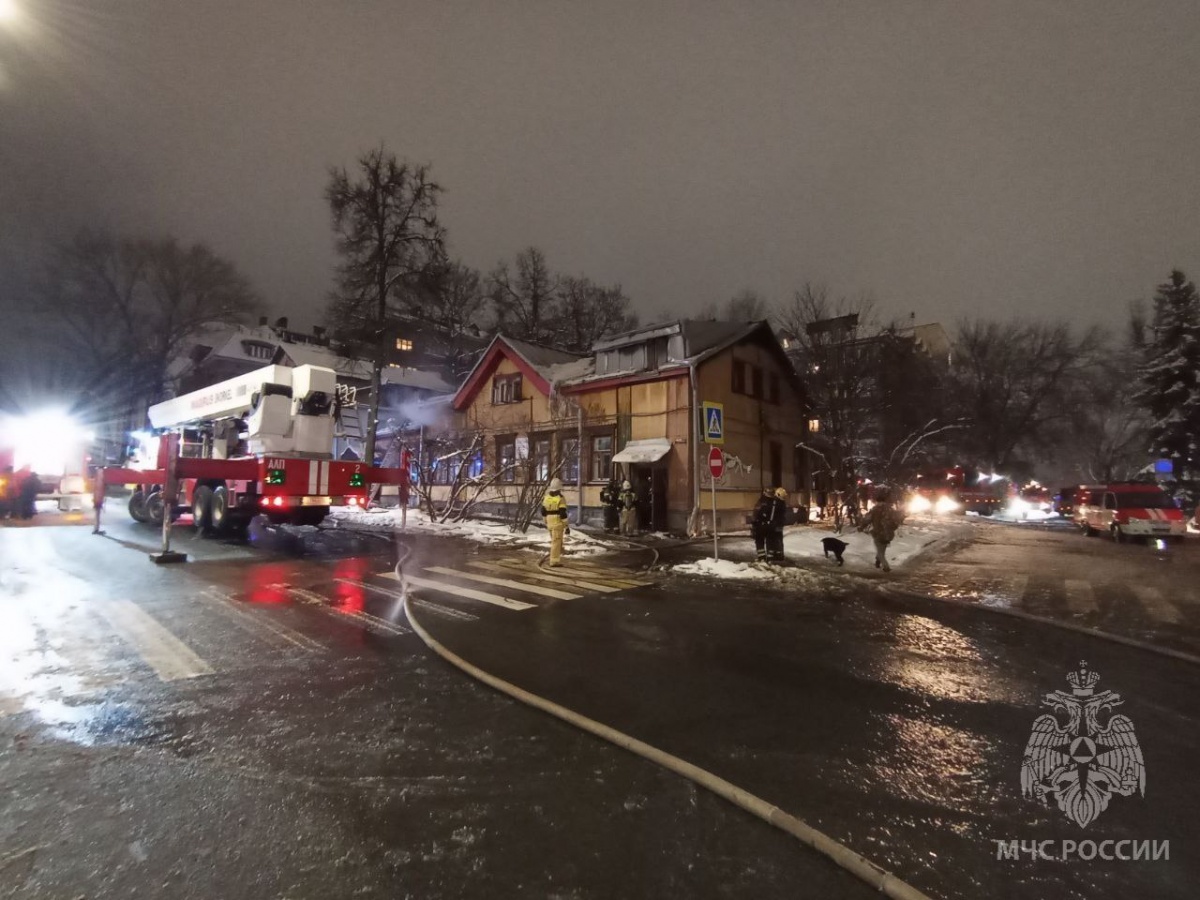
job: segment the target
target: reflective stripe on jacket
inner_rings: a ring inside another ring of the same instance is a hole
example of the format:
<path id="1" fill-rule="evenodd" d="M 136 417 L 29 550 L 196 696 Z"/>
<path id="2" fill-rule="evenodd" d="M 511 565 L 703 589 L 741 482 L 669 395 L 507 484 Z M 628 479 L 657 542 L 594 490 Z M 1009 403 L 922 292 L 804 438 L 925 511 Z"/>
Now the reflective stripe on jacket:
<path id="1" fill-rule="evenodd" d="M 557 516 L 563 519 L 568 518 L 568 506 L 564 497 L 559 493 L 548 493 L 544 498 L 542 508 L 542 513 L 544 517 L 550 517 Z"/>

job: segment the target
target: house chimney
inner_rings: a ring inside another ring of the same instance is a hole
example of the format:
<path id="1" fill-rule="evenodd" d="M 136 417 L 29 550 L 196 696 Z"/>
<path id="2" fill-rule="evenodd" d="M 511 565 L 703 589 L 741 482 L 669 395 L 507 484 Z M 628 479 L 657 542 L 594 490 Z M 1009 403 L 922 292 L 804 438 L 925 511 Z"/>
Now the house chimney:
<path id="1" fill-rule="evenodd" d="M 268 322 L 268 316 L 260 316 L 258 326 L 263 327 L 267 326 Z"/>
<path id="2" fill-rule="evenodd" d="M 288 326 L 288 318 L 285 316 L 278 318 L 275 323 L 275 328 L 287 330 Z"/>

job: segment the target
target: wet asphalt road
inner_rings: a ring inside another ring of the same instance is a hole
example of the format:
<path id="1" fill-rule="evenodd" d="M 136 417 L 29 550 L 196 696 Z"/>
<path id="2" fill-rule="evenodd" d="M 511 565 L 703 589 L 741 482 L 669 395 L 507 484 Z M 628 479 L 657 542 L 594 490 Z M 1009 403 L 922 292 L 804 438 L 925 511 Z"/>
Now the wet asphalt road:
<path id="1" fill-rule="evenodd" d="M 1020 611 L 1132 638 L 1200 656 L 1200 536 L 1189 535 L 1184 543 L 1159 545 L 1144 541 L 1117 544 L 1107 537 L 1086 537 L 1074 529 L 1061 526 L 1003 525 L 977 520 L 971 523 L 966 540 L 956 541 L 920 561 L 900 579 L 913 590 L 927 594 Z"/>
<path id="2" fill-rule="evenodd" d="M 479 686 L 435 658 L 404 625 L 388 579 L 391 545 L 365 538 L 352 555 L 301 559 L 232 545 L 179 543 L 195 554 L 186 566 L 159 568 L 145 560 L 146 533 L 115 522 L 103 539 L 80 528 L 0 529 L 0 783 L 5 787 L 0 826 L 0 896 L 24 898 L 127 897 L 263 898 L 400 897 L 719 897 L 868 896 L 866 888 L 784 835 L 665 771 Z"/>
<path id="3" fill-rule="evenodd" d="M 144 560 L 146 533 L 118 523 L 101 539 L 79 528 L 0 530 L 0 780 L 9 791 L 0 827 L 0 881 L 14 897 L 109 896 L 560 896 L 567 897 L 866 896 L 864 888 L 794 841 L 681 779 L 474 684 L 430 655 L 401 617 L 390 542 L 371 538 L 313 557 L 205 542 L 187 566 L 158 568 Z M 1192 897 L 1200 877 L 1194 839 L 1198 793 L 1189 763 L 1198 735 L 1196 667 L 1094 639 L 929 601 L 881 596 L 841 577 L 782 592 L 677 577 L 640 587 L 633 557 L 619 570 L 568 577 L 588 589 L 540 577 L 518 553 L 471 552 L 453 541 L 412 539 L 404 574 L 426 582 L 414 589 L 414 612 L 439 640 L 486 669 L 721 775 L 831 834 L 936 897 Z M 1146 756 L 1147 796 L 1120 798 L 1085 832 L 1020 794 L 1020 761 L 1042 694 L 1057 689 L 1082 657 L 1124 698 Z M 998 861 L 995 841 L 1079 837 L 1171 841 L 1169 862 Z M 521 609 L 482 601 L 470 593 L 521 598 Z M 513 582 L 542 588 L 535 595 L 503 586 Z"/>

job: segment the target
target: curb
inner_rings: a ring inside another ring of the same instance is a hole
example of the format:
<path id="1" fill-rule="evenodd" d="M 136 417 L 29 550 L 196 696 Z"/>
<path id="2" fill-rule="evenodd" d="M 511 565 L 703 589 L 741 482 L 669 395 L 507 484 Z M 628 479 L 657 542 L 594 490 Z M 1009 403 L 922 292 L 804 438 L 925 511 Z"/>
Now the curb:
<path id="1" fill-rule="evenodd" d="M 412 628 L 429 648 L 448 663 L 496 690 L 638 755 L 692 781 L 772 825 L 792 835 L 884 895 L 895 900 L 932 900 L 928 896 L 826 834 L 758 797 L 707 771 L 612 728 L 522 689 L 473 665 L 438 642 L 413 616 L 409 595 L 406 590 L 404 604 L 405 614 Z"/>

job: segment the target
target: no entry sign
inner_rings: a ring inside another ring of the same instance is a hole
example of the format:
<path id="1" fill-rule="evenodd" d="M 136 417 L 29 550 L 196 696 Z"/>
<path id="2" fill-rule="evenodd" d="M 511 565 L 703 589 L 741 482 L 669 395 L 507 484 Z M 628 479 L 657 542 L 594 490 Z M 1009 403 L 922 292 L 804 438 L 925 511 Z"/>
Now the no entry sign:
<path id="1" fill-rule="evenodd" d="M 723 475 L 725 467 L 725 462 L 722 450 L 715 446 L 710 448 L 708 459 L 708 465 L 713 479 L 718 479 Z"/>

